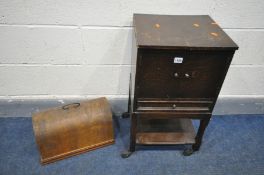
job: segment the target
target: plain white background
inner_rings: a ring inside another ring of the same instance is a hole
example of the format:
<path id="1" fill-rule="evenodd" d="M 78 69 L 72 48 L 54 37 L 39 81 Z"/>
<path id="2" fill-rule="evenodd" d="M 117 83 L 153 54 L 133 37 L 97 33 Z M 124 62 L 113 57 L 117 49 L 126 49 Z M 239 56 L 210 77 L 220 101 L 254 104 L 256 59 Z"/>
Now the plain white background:
<path id="1" fill-rule="evenodd" d="M 231 37 L 240 47 L 236 53 L 220 95 L 224 97 L 255 97 L 264 96 L 264 19 L 264 0 L 258 0 L 154 0 L 150 1 L 144 0 L 80 0 L 76 1 L 68 0 L 0 0 L 0 99 L 7 99 L 11 98 L 26 99 L 36 98 L 55 99 L 60 98 L 104 96 L 116 98 L 127 97 L 128 91 L 128 81 L 130 69 L 132 29 L 132 13 L 140 13 L 186 15 L 210 15 Z"/>

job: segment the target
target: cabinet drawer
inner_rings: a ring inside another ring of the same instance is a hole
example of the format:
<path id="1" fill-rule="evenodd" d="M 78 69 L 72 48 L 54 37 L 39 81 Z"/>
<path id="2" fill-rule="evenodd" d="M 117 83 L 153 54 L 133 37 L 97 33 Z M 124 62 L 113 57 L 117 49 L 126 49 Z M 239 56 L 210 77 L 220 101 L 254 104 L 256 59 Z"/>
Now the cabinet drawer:
<path id="1" fill-rule="evenodd" d="M 203 111 L 205 112 L 210 111 L 211 107 L 212 107 L 213 101 L 208 100 L 183 100 L 185 99 L 179 100 L 159 100 L 151 99 L 153 100 L 147 99 L 139 99 L 137 102 L 137 110 L 140 111 L 146 111 L 150 110 L 159 111 Z"/>
<path id="2" fill-rule="evenodd" d="M 184 51 L 162 50 L 150 50 L 152 49 L 143 51 L 138 66 L 139 68 L 137 74 L 137 89 L 138 91 L 137 96 L 140 98 L 213 98 L 217 96 L 216 89 L 221 89 L 221 81 L 224 76 L 223 70 L 226 69 L 226 64 L 231 55 L 227 52 L 205 51 Z"/>

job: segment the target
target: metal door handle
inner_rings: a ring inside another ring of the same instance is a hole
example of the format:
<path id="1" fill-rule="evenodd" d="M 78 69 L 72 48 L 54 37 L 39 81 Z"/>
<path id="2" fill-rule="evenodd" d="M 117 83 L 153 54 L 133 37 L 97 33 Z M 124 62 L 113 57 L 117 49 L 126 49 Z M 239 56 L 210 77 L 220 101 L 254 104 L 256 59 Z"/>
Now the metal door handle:
<path id="1" fill-rule="evenodd" d="M 185 77 L 188 78 L 190 78 L 190 75 L 187 73 L 185 73 Z"/>
<path id="2" fill-rule="evenodd" d="M 176 78 L 180 77 L 179 76 L 179 75 L 176 71 L 174 74 L 175 79 Z"/>

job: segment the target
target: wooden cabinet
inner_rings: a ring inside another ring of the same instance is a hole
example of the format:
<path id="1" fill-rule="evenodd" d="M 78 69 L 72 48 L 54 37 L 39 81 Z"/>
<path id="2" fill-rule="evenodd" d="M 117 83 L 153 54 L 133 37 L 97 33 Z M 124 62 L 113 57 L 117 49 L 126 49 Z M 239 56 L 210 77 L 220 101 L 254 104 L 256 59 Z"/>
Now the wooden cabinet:
<path id="1" fill-rule="evenodd" d="M 193 16 L 158 15 L 135 14 L 133 20 L 134 30 L 132 62 L 130 80 L 130 87 L 128 111 L 124 116 L 127 115 L 131 117 L 130 146 L 129 150 L 121 155 L 127 158 L 131 153 L 135 151 L 136 144 L 189 144 L 193 145 L 184 151 L 184 155 L 189 155 L 194 151 L 199 150 L 205 129 L 209 122 L 216 101 L 233 56 L 238 47 L 226 33 L 208 15 Z M 200 119 L 200 126 L 196 134 L 192 125 L 191 119 Z"/>

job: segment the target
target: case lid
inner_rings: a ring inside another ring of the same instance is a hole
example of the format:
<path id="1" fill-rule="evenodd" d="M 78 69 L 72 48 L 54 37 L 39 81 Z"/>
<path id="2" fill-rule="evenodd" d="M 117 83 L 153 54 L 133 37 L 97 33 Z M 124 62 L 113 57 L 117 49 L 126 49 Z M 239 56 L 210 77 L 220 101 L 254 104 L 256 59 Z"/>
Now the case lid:
<path id="1" fill-rule="evenodd" d="M 41 163 L 46 164 L 88 151 L 96 149 L 114 143 L 114 138 L 111 108 L 106 98 L 100 98 L 77 103 L 70 104 L 62 107 L 51 108 L 51 109 L 33 114 L 32 122 L 37 145 L 39 149 L 41 158 Z"/>
<path id="2" fill-rule="evenodd" d="M 218 24 L 214 21 L 207 15 L 188 15 L 183 16 L 173 15 L 161 15 L 139 14 L 134 14 L 134 26 L 136 35 L 136 39 L 138 47 L 165 48 L 185 49 L 200 50 L 235 50 L 239 48 L 234 41 L 220 28 Z"/>

